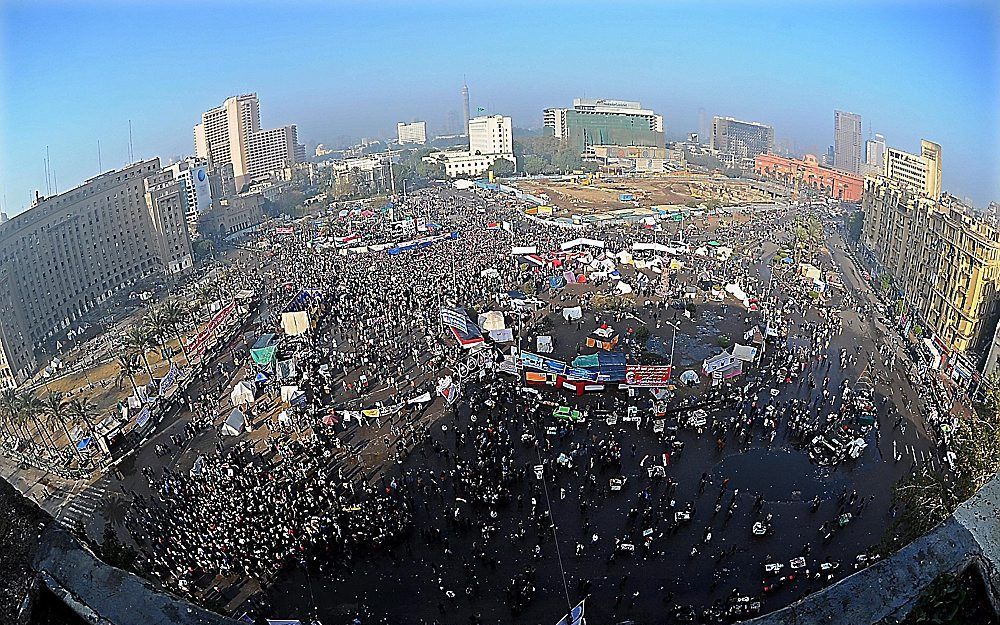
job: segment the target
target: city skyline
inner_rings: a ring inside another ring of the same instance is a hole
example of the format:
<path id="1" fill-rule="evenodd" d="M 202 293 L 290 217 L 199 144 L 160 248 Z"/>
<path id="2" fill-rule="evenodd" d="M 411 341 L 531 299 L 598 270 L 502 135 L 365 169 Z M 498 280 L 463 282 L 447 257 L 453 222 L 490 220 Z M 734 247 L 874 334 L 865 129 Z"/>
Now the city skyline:
<path id="1" fill-rule="evenodd" d="M 777 25 L 776 16 L 788 13 L 785 3 L 652 6 L 632 2 L 626 7 L 650 14 L 640 24 L 619 13 L 575 12 L 564 2 L 540 7 L 517 5 L 519 19 L 510 23 L 476 20 L 478 10 L 453 3 L 416 7 L 400 4 L 318 6 L 309 2 L 284 8 L 258 3 L 236 13 L 229 3 L 197 8 L 198 18 L 164 5 L 127 7 L 112 2 L 83 5 L 8 3 L 2 11 L 3 59 L 0 187 L 10 216 L 28 207 L 35 188 L 45 192 L 44 158 L 47 145 L 60 191 L 98 174 L 98 140 L 104 170 L 129 162 L 129 120 L 132 126 L 134 160 L 159 156 L 163 161 L 192 154 L 190 129 L 203 111 L 238 93 L 256 92 L 267 104 L 261 123 L 265 128 L 297 123 L 302 144 L 329 143 L 339 136 L 394 137 L 396 122 L 424 118 L 436 130 L 460 108 L 463 79 L 469 84 L 472 109 L 512 116 L 516 128 L 541 128 L 542 110 L 585 96 L 638 100 L 664 117 L 665 136 L 675 139 L 699 130 L 699 111 L 773 125 L 778 143 L 791 142 L 796 153 L 822 154 L 834 142 L 833 109 L 856 111 L 864 119 L 863 141 L 877 131 L 889 146 L 912 151 L 926 137 L 944 146 L 944 189 L 982 206 L 1000 199 L 1000 138 L 996 25 L 1000 12 L 988 2 L 967 1 L 946 4 L 853 3 L 846 14 L 833 4 L 821 4 L 797 16 L 795 33 Z M 223 50 L 261 22 L 271 25 L 251 49 L 241 46 L 239 54 L 197 53 L 211 36 L 214 50 Z M 612 54 L 591 42 L 613 33 L 623 34 L 620 44 L 641 62 L 621 72 L 621 48 Z M 114 32 L 142 32 L 148 44 L 123 56 Z M 380 52 L 370 46 L 373 31 L 385 36 Z M 156 63 L 173 56 L 172 72 L 162 72 Z M 463 49 L 462 41 L 482 41 L 475 50 Z M 826 27 L 835 16 L 841 26 L 833 33 Z M 847 31 L 857 38 L 845 47 L 842 38 Z M 911 45 L 934 37 L 936 46 Z M 224 19 L 226 30 L 209 29 Z M 284 35 L 296 32 L 292 46 Z"/>

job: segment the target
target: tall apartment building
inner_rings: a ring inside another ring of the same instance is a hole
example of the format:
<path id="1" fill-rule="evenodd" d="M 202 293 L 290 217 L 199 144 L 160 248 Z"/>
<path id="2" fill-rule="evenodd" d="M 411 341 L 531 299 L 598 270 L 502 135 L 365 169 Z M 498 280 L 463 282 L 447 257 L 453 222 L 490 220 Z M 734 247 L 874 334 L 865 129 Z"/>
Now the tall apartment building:
<path id="1" fill-rule="evenodd" d="M 883 135 L 875 133 L 874 138 L 870 139 L 865 142 L 865 162 L 864 173 L 867 175 L 883 175 L 885 170 L 885 166 L 886 144 Z"/>
<path id="2" fill-rule="evenodd" d="M 237 180 L 241 180 L 250 174 L 249 151 L 249 136 L 260 130 L 259 102 L 256 94 L 251 93 L 227 98 L 222 105 L 202 113 L 202 122 L 194 127 L 196 155 L 201 158 L 207 159 L 215 166 L 231 163 Z"/>
<path id="3" fill-rule="evenodd" d="M 187 196 L 187 217 L 189 221 L 195 220 L 197 216 L 205 211 L 211 206 L 212 198 L 207 159 L 196 157 L 189 157 L 163 168 L 172 172 L 174 178 L 184 182 Z"/>
<path id="4" fill-rule="evenodd" d="M 950 196 L 931 198 L 909 185 L 892 181 L 885 177 L 870 177 L 866 179 L 862 207 L 864 214 L 861 242 L 866 254 L 873 263 L 875 274 L 889 278 L 893 289 L 904 303 L 909 327 L 921 326 L 930 364 L 969 377 L 972 370 L 987 362 L 1000 314 L 1000 234 L 995 223 L 983 218 Z"/>
<path id="5" fill-rule="evenodd" d="M 202 122 L 194 127 L 195 148 L 197 156 L 208 160 L 212 168 L 231 163 L 237 186 L 241 187 L 253 177 L 279 170 L 305 159 L 305 147 L 297 143 L 297 128 L 293 125 L 262 131 L 260 126 L 259 103 L 256 94 L 245 94 L 227 98 L 223 104 L 202 114 Z"/>
<path id="6" fill-rule="evenodd" d="M 288 125 L 283 127 L 255 132 L 250 136 L 248 145 L 249 165 L 249 173 L 252 177 L 278 171 L 289 167 L 302 160 L 296 157 L 296 151 L 298 146 L 297 129 L 296 125 Z"/>
<path id="7" fill-rule="evenodd" d="M 922 193 L 932 198 L 938 198 L 941 194 L 941 179 L 942 175 L 941 148 L 939 144 L 926 140 L 921 140 L 921 151 L 919 155 L 913 154 L 894 148 L 888 148 L 886 153 L 885 170 L 886 177 L 898 183 L 906 185 L 918 193 Z"/>
<path id="8" fill-rule="evenodd" d="M 721 160 L 726 164 L 744 169 L 752 169 L 754 165 L 754 160 L 758 155 L 773 152 L 774 146 L 774 132 L 773 127 L 761 123 L 738 120 L 731 117 L 717 117 L 713 117 L 711 146 L 718 154 Z"/>
<path id="9" fill-rule="evenodd" d="M 573 100 L 573 108 L 548 108 L 543 111 L 543 125 L 554 136 L 580 149 L 583 154 L 594 145 L 665 147 L 663 117 L 648 109 L 643 109 L 640 102 L 608 99 L 584 99 L 578 98 Z"/>
<path id="10" fill-rule="evenodd" d="M 194 263 L 185 218 L 187 198 L 184 182 L 161 170 L 159 159 L 149 159 L 116 171 L 109 171 L 59 195 L 37 199 L 31 208 L 0 225 L 0 387 L 21 383 L 37 369 L 49 347 L 86 314 L 145 277 L 158 273 L 183 271 Z"/>
<path id="11" fill-rule="evenodd" d="M 399 144 L 426 144 L 426 124 L 423 120 L 410 123 L 397 122 L 397 140 Z"/>
<path id="12" fill-rule="evenodd" d="M 860 115 L 835 109 L 834 129 L 835 133 L 834 154 L 834 168 L 856 174 L 861 173 L 862 155 L 862 121 Z"/>

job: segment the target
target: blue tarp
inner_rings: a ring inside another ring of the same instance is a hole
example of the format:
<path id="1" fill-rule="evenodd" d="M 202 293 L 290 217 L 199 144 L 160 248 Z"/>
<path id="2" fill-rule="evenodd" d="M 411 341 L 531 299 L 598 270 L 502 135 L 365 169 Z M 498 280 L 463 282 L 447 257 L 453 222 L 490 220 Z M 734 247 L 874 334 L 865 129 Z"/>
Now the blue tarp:
<path id="1" fill-rule="evenodd" d="M 77 449 L 82 451 L 88 447 L 92 440 L 92 437 L 89 436 L 79 441 L 77 445 Z"/>
<path id="2" fill-rule="evenodd" d="M 596 375 L 598 381 L 617 381 L 624 380 L 626 376 L 626 355 L 622 352 L 599 352 L 594 354 L 577 357 L 572 363 L 573 367 L 589 371 Z"/>
<path id="3" fill-rule="evenodd" d="M 508 292 L 508 296 L 513 300 L 525 300 L 527 299 L 526 295 L 522 292 L 517 290 Z"/>
<path id="4" fill-rule="evenodd" d="M 554 289 L 563 287 L 566 283 L 565 279 L 561 276 L 550 276 L 548 279 L 548 283 L 550 288 Z"/>

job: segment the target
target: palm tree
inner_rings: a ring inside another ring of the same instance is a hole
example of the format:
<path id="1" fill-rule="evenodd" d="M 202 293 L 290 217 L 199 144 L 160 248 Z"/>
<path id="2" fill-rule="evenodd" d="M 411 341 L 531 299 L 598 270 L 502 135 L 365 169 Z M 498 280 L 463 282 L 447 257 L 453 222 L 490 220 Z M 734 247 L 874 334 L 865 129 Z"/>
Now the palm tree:
<path id="1" fill-rule="evenodd" d="M 136 354 L 128 352 L 123 352 L 118 355 L 117 362 L 119 369 L 115 380 L 119 388 L 123 387 L 126 380 L 130 382 L 136 395 L 139 395 L 138 387 L 135 378 L 135 374 L 140 372 L 142 368 L 139 357 Z"/>
<path id="2" fill-rule="evenodd" d="M 129 327 L 122 336 L 123 345 L 132 355 L 140 357 L 152 381 L 153 375 L 146 354 L 148 348 L 157 346 L 146 327 L 140 324 L 136 324 Z"/>
<path id="3" fill-rule="evenodd" d="M 45 410 L 44 414 L 48 425 L 57 424 L 62 428 L 67 438 L 68 443 L 77 453 L 82 463 L 83 458 L 82 453 L 77 447 L 67 427 L 67 422 L 70 416 L 70 403 L 61 392 L 50 392 L 45 397 L 43 401 Z"/>
<path id="4" fill-rule="evenodd" d="M 175 300 L 169 300 L 161 306 L 160 311 L 163 321 L 169 331 L 173 332 L 186 361 L 190 363 L 179 329 L 187 316 L 187 312 L 181 304 Z"/>
<path id="5" fill-rule="evenodd" d="M 20 405 L 18 397 L 13 389 L 3 389 L 0 393 L 0 420 L 6 425 L 6 429 L 11 432 L 14 437 L 19 439 L 26 440 L 30 439 L 26 428 L 23 432 L 19 426 L 23 423 L 20 417 Z"/>
<path id="6" fill-rule="evenodd" d="M 79 396 L 70 400 L 68 410 L 73 417 L 87 426 L 92 437 L 96 432 L 96 430 L 93 419 L 98 416 L 98 411 L 96 407 L 89 397 L 83 396 Z"/>
<path id="7" fill-rule="evenodd" d="M 55 445 L 51 438 L 50 434 L 46 429 L 42 427 L 41 417 L 45 412 L 45 404 L 37 396 L 32 393 L 25 393 L 19 396 L 18 401 L 20 405 L 20 413 L 25 421 L 30 421 L 34 426 L 39 439 L 45 444 L 49 446 L 50 450 L 55 450 Z"/>
<path id="8" fill-rule="evenodd" d="M 154 308 L 148 313 L 143 322 L 146 330 L 153 344 L 161 350 L 161 354 L 166 350 L 168 359 L 172 364 L 172 357 L 166 347 L 166 334 L 170 329 L 162 308 Z"/>

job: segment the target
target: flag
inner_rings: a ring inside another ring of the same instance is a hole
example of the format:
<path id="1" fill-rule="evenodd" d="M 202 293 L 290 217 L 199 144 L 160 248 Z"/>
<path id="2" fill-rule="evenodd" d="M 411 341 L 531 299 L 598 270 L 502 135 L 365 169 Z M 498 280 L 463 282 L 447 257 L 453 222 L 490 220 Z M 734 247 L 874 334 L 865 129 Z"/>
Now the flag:
<path id="1" fill-rule="evenodd" d="M 500 230 L 502 226 L 499 222 L 488 222 L 486 225 L 486 229 L 489 230 Z"/>
<path id="2" fill-rule="evenodd" d="M 585 625 L 585 622 L 583 618 L 584 614 L 584 599 L 559 621 L 556 625 Z"/>
<path id="3" fill-rule="evenodd" d="M 464 311 L 452 308 L 442 307 L 440 314 L 443 323 L 449 327 L 459 330 L 463 333 L 468 332 L 468 318 Z"/>

